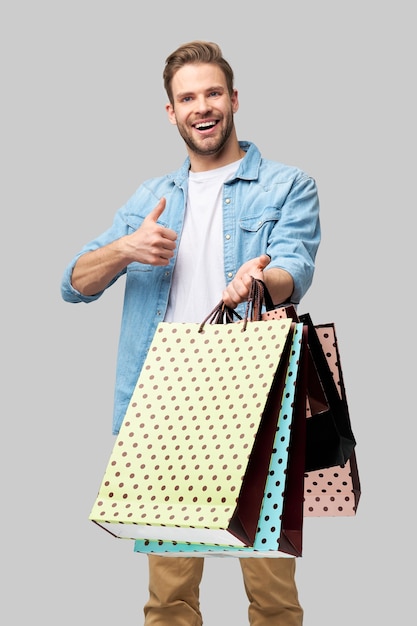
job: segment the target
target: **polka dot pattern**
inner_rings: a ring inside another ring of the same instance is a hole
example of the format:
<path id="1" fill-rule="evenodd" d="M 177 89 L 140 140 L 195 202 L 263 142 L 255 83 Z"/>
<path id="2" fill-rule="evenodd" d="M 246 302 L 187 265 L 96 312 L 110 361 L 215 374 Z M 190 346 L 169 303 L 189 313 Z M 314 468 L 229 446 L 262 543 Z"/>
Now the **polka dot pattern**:
<path id="1" fill-rule="evenodd" d="M 212 537 L 212 530 L 226 530 L 236 506 L 239 491 L 269 391 L 291 327 L 291 319 L 247 323 L 245 331 L 242 323 L 225 324 L 208 324 L 198 333 L 199 324 L 176 324 L 161 322 L 158 326 L 112 453 L 90 518 L 117 536 L 132 538 L 159 538 L 163 527 L 163 539 L 176 539 L 184 528 L 200 530 L 194 536 Z M 231 536 L 232 542 L 240 546 L 242 542 Z"/>
<path id="2" fill-rule="evenodd" d="M 306 517 L 319 516 L 354 516 L 356 512 L 359 496 L 359 485 L 357 475 L 356 458 L 354 453 L 349 461 L 343 466 L 310 472 L 305 477 L 305 491 L 304 514 Z"/>
<path id="3" fill-rule="evenodd" d="M 361 492 L 356 456 L 355 451 L 348 462 L 342 466 L 311 472 L 305 475 L 304 510 L 304 517 L 347 516 L 355 516 Z M 201 556 L 219 555 L 236 556 L 240 558 L 247 556 L 272 556 L 281 554 L 268 549 L 259 549 L 252 547 L 239 548 L 220 546 L 197 545 L 189 543 L 144 540 L 135 542 L 135 551 L 165 554 L 177 554 Z M 335 330 L 333 324 L 316 326 L 316 331 L 318 335 L 340 394 L 344 394 L 342 371 L 337 349 Z M 283 318 L 287 317 L 287 310 L 283 309 L 271 311 L 263 315 L 263 319 Z M 307 398 L 307 418 L 309 414 Z M 258 532 L 257 541 L 262 536 Z M 259 527 L 262 528 L 262 520 Z"/>
<path id="4" fill-rule="evenodd" d="M 360 486 L 355 452 L 350 459 L 345 465 L 306 473 L 305 478 L 305 493 L 304 516 L 355 516 L 360 495 Z M 341 397 L 344 395 L 343 377 L 337 347 L 337 342 L 334 325 L 330 324 L 315 327 L 318 336 Z"/>
<path id="5" fill-rule="evenodd" d="M 283 510 L 286 475 L 296 385 L 302 338 L 302 324 L 297 324 L 292 341 L 292 348 L 283 392 L 282 401 L 265 490 L 259 520 L 258 528 L 253 546 L 238 547 L 229 545 L 156 540 L 144 539 L 135 542 L 135 551 L 144 553 L 173 554 L 186 556 L 195 555 L 202 556 L 219 555 L 223 554 L 236 557 L 251 556 L 284 556 L 279 550 L 279 541 L 281 533 L 281 517 Z"/>

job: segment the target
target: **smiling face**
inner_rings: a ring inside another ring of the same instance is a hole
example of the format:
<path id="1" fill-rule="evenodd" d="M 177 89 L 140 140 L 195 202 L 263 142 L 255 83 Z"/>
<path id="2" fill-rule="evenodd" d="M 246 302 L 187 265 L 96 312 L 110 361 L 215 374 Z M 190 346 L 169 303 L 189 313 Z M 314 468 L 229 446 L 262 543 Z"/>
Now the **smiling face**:
<path id="1" fill-rule="evenodd" d="M 190 157 L 192 169 L 198 171 L 220 167 L 241 158 L 242 154 L 237 140 L 234 123 L 234 114 L 238 109 L 238 95 L 236 89 L 230 94 L 227 88 L 225 77 L 221 69 L 215 64 L 192 63 L 183 66 L 174 74 L 171 85 L 173 98 L 173 103 L 165 105 L 170 122 L 178 127 L 178 131 L 185 142 Z"/>

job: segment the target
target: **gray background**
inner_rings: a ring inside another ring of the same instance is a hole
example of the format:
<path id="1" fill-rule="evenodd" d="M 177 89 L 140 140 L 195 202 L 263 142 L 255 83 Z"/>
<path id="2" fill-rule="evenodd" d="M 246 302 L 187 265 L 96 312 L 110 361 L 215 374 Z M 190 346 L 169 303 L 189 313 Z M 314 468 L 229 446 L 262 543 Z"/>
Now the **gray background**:
<path id="1" fill-rule="evenodd" d="M 362 496 L 356 518 L 306 519 L 303 557 L 298 560 L 297 578 L 307 626 L 412 624 L 415 589 L 414 487 L 415 425 L 414 251 L 415 169 L 415 32 L 409 2 L 258 2 L 253 5 L 213 0 L 208 6 L 179 0 L 175 3 L 73 1 L 3 2 L 0 17 L 2 80 L 1 114 L 2 302 L 2 513 L 1 518 L 2 622 L 11 626 L 36 622 L 48 626 L 80 624 L 141 624 L 147 584 L 147 558 L 133 553 L 130 541 L 114 539 L 87 520 L 114 441 L 111 431 L 113 384 L 123 287 L 122 281 L 95 304 L 72 306 L 60 300 L 60 278 L 66 264 L 83 243 L 108 226 L 116 209 L 125 202 L 144 179 L 175 169 L 186 156 L 181 138 L 167 120 L 161 74 L 166 56 L 181 43 L 198 37 L 217 41 L 234 68 L 241 104 L 235 119 L 239 138 L 255 141 L 265 156 L 300 166 L 316 178 L 321 198 L 323 239 L 314 284 L 300 307 L 318 322 L 336 322 L 362 484 Z M 201 592 L 205 626 L 245 625 L 247 607 L 238 562 L 233 559 L 211 559 L 207 561 Z"/>

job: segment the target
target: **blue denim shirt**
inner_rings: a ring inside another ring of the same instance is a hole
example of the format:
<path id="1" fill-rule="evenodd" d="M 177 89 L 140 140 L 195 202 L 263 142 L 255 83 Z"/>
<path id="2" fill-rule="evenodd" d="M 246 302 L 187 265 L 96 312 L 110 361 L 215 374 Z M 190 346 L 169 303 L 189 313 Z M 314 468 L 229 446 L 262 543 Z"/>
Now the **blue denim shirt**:
<path id="1" fill-rule="evenodd" d="M 223 232 L 224 272 L 226 285 L 232 280 L 240 266 L 246 261 L 266 252 L 272 260 L 267 268 L 283 268 L 293 276 L 294 286 L 291 302 L 297 304 L 310 286 L 313 278 L 315 257 L 320 241 L 319 202 L 315 181 L 304 172 L 294 167 L 264 159 L 255 145 L 249 142 L 239 142 L 246 154 L 234 178 L 223 185 Z M 113 434 L 118 433 L 145 358 L 158 323 L 164 319 L 176 257 L 165 267 L 132 262 L 114 278 L 107 287 L 126 274 L 125 293 L 118 353 L 114 403 Z M 123 207 L 118 210 L 109 229 L 83 247 L 66 268 L 62 281 L 61 289 L 63 300 L 74 303 L 83 302 L 88 303 L 98 299 L 103 292 L 85 297 L 71 286 L 72 270 L 77 260 L 83 253 L 96 249 L 138 229 L 144 219 L 162 197 L 166 197 L 166 207 L 159 222 L 181 235 L 187 196 L 188 174 L 190 163 L 188 157 L 180 169 L 167 175 L 145 181 Z M 238 313 L 244 314 L 245 303 L 236 308 Z"/>

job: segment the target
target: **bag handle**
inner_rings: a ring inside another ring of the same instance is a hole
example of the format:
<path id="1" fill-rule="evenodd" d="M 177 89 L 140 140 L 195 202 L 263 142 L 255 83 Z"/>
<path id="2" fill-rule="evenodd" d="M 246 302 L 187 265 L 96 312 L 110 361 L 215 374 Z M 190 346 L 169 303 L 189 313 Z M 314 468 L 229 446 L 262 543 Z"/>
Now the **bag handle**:
<path id="1" fill-rule="evenodd" d="M 252 277 L 252 281 L 246 307 L 245 316 L 243 317 L 237 313 L 237 311 L 225 305 L 222 299 L 202 322 L 199 328 L 199 332 L 202 332 L 203 328 L 206 323 L 217 324 L 229 323 L 234 322 L 236 317 L 240 321 L 244 320 L 242 330 L 245 330 L 248 321 L 260 321 L 262 318 L 262 309 L 265 304 L 266 310 L 271 310 L 275 308 L 270 294 L 264 282 L 260 279 L 256 279 Z"/>
<path id="2" fill-rule="evenodd" d="M 271 310 L 275 308 L 270 294 L 265 284 L 262 280 L 253 278 L 250 292 L 247 303 L 246 314 L 246 318 L 251 319 L 251 321 L 261 321 L 262 317 L 262 309 L 265 304 L 266 310 Z"/>
<path id="3" fill-rule="evenodd" d="M 230 323 L 234 321 L 234 317 L 238 317 L 238 320 L 242 320 L 242 317 L 233 309 L 229 307 L 224 304 L 222 299 L 207 316 L 201 323 L 198 332 L 202 332 L 203 328 L 206 323 L 215 324 L 219 324 Z"/>

